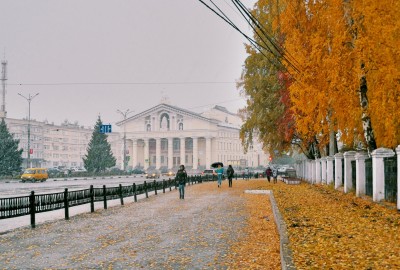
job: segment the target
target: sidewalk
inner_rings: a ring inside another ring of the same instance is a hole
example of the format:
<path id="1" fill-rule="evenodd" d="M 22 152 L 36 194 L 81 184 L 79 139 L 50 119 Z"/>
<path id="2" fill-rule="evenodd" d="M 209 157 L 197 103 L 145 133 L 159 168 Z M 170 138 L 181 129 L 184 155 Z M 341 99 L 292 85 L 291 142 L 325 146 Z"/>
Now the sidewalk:
<path id="1" fill-rule="evenodd" d="M 230 247 L 245 237 L 249 213 L 246 207 L 246 197 L 242 195 L 244 190 L 235 186 L 239 181 L 234 182 L 234 188 L 228 188 L 225 180 L 222 188 L 218 189 L 215 182 L 187 186 L 184 200 L 180 200 L 176 190 L 131 203 L 103 210 L 99 209 L 94 213 L 87 213 L 72 217 L 69 221 L 59 220 L 39 224 L 36 229 L 22 228 L 0 235 L 0 264 L 3 269 L 80 269 L 85 268 L 108 269 L 227 269 Z"/>

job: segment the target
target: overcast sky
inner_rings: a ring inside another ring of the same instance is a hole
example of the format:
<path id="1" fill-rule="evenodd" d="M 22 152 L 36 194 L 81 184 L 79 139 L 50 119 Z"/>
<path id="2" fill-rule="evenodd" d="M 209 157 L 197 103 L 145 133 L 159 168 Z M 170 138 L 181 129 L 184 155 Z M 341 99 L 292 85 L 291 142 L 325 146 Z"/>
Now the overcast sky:
<path id="1" fill-rule="evenodd" d="M 81 125 L 93 126 L 99 113 L 104 123 L 113 124 L 123 118 L 116 110 L 132 110 L 138 113 L 160 103 L 162 95 L 169 97 L 172 105 L 199 112 L 218 104 L 233 112 L 244 106 L 245 102 L 236 88 L 235 82 L 239 79 L 246 56 L 243 37 L 204 6 L 197 0 L 25 0 L 0 0 L 0 37 L 1 59 L 8 60 L 8 75 L 6 101 L 7 117 L 20 119 L 28 116 L 28 102 L 17 94 L 26 95 L 40 93 L 31 102 L 31 119 L 44 120 L 58 124 L 67 119 L 71 122 L 78 121 Z M 251 34 L 243 19 L 228 4 L 231 0 L 215 0 L 242 29 Z M 251 8 L 255 1 L 242 1 Z"/>

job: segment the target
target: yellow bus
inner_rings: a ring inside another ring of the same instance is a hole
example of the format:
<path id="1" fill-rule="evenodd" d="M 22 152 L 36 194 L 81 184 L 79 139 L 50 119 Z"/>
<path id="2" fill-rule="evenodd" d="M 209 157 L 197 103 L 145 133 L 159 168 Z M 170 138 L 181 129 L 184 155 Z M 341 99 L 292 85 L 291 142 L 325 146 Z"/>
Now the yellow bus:
<path id="1" fill-rule="evenodd" d="M 23 182 L 27 181 L 36 182 L 42 182 L 48 179 L 48 173 L 46 168 L 27 168 L 21 176 L 22 183 Z"/>

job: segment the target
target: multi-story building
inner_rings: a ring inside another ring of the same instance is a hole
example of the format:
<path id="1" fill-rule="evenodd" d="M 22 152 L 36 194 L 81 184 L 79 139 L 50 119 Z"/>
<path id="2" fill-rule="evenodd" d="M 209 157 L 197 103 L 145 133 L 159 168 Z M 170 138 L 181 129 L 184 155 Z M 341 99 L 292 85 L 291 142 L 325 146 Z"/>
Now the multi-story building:
<path id="1" fill-rule="evenodd" d="M 135 167 L 162 169 L 163 168 L 174 169 L 181 164 L 194 171 L 205 168 L 209 168 L 213 162 L 220 161 L 227 165 L 256 167 L 267 165 L 267 156 L 257 144 L 245 154 L 239 136 L 240 129 L 242 122 L 239 116 L 230 112 L 224 107 L 216 106 L 210 110 L 201 114 L 164 103 L 162 103 L 154 107 L 130 117 L 123 121 L 117 123 L 126 134 L 127 152 L 129 156 L 128 166 Z"/>
<path id="2" fill-rule="evenodd" d="M 221 106 L 216 106 L 201 114 L 164 103 L 132 116 L 116 124 L 120 127 L 120 132 L 115 132 L 108 134 L 108 139 L 118 167 L 123 168 L 123 162 L 124 132 L 126 136 L 126 154 L 128 158 L 128 168 L 137 168 L 176 169 L 181 163 L 193 171 L 209 168 L 212 163 L 218 161 L 238 167 L 253 167 L 264 166 L 268 164 L 268 156 L 262 149 L 261 145 L 256 143 L 245 154 L 239 136 L 240 129 L 242 122 L 240 117 Z M 30 164 L 27 164 L 28 150 L 28 119 L 19 119 L 5 118 L 9 130 L 20 142 L 19 146 L 23 149 L 23 167 L 54 167 L 63 166 L 67 168 L 74 167 L 83 167 L 83 158 L 87 151 L 88 145 L 94 129 L 66 122 L 60 125 L 32 120 L 30 122 Z"/>
<path id="3" fill-rule="evenodd" d="M 19 147 L 23 149 L 23 167 L 54 167 L 63 166 L 67 168 L 74 167 L 79 167 L 83 168 L 83 161 L 82 159 L 87 152 L 87 147 L 92 136 L 93 129 L 66 122 L 60 125 L 56 125 L 45 122 L 41 122 L 34 120 L 30 120 L 30 164 L 27 164 L 28 152 L 28 120 L 24 119 L 20 119 L 4 118 L 10 132 L 14 134 L 14 138 L 20 140 Z M 122 140 L 119 133 L 110 133 L 108 136 L 108 142 L 110 143 L 114 156 L 117 160 L 117 164 L 121 164 L 121 146 Z"/>

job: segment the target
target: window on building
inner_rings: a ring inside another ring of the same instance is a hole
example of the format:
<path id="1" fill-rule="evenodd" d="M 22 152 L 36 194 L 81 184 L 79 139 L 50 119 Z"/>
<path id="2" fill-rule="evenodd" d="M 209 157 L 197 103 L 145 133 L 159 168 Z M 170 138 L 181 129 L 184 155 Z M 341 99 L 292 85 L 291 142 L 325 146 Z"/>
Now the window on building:
<path id="1" fill-rule="evenodd" d="M 146 129 L 146 131 L 151 131 L 151 125 L 149 124 L 147 124 Z"/>
<path id="2" fill-rule="evenodd" d="M 177 129 L 182 130 L 183 130 L 183 123 L 179 123 L 179 128 Z"/>
<path id="3" fill-rule="evenodd" d="M 173 150 L 177 151 L 178 150 L 180 149 L 180 140 L 175 140 L 174 138 L 173 145 Z"/>
<path id="4" fill-rule="evenodd" d="M 163 113 L 160 118 L 160 129 L 163 130 L 170 130 L 170 119 L 168 114 L 167 113 Z"/>

